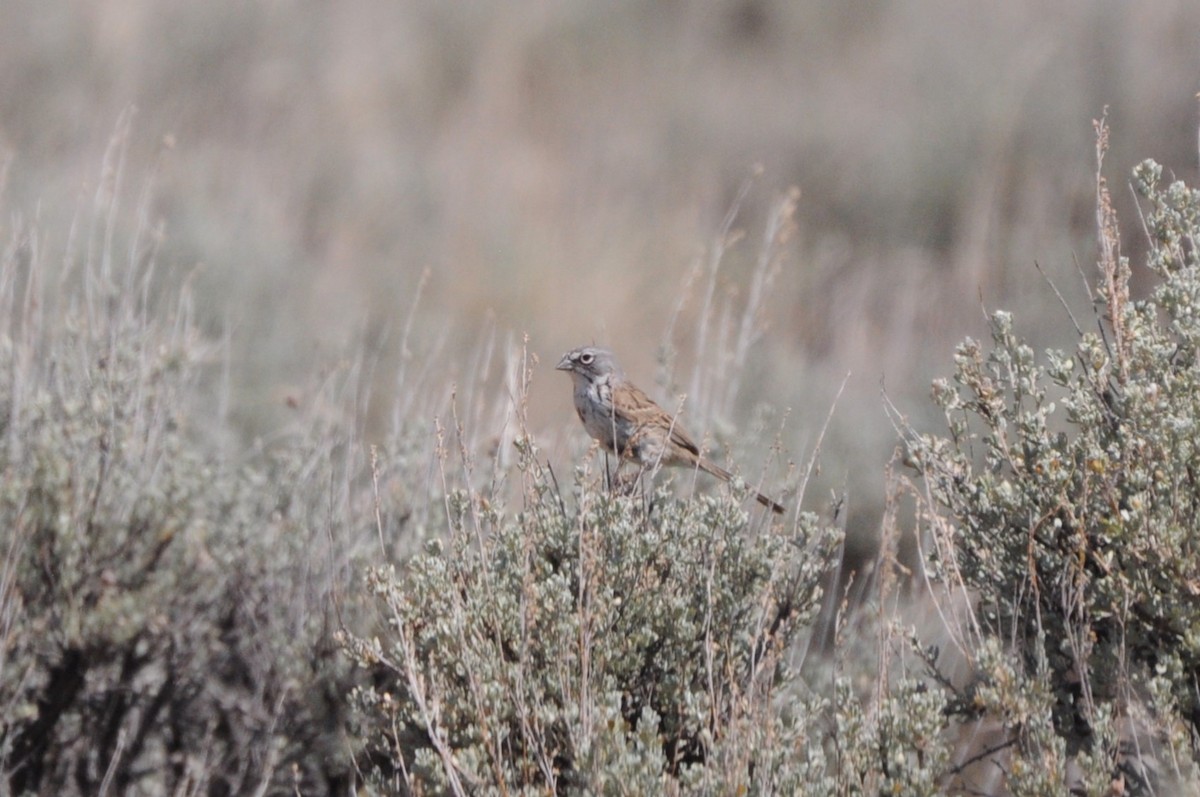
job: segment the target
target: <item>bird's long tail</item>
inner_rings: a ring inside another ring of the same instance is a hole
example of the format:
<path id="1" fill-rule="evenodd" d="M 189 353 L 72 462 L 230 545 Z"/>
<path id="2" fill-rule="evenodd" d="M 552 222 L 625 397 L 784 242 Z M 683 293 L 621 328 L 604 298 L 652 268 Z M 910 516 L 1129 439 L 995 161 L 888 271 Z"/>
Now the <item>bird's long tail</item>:
<path id="1" fill-rule="evenodd" d="M 731 473 L 705 458 L 699 459 L 699 467 L 709 473 L 727 482 L 731 481 L 733 477 Z M 785 509 L 782 505 L 776 502 L 770 498 L 758 492 L 753 492 L 757 501 L 764 506 L 770 508 L 775 514 L 783 514 Z"/>

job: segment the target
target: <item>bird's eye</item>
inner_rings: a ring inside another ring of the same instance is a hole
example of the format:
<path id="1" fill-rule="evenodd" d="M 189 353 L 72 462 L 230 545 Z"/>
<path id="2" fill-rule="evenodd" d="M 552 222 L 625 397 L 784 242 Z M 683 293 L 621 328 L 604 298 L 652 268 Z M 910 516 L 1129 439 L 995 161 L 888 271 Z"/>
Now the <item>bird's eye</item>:
<path id="1" fill-rule="evenodd" d="M 590 353 L 582 353 L 579 358 L 579 362 L 584 365 L 590 365 L 594 360 L 594 354 Z"/>

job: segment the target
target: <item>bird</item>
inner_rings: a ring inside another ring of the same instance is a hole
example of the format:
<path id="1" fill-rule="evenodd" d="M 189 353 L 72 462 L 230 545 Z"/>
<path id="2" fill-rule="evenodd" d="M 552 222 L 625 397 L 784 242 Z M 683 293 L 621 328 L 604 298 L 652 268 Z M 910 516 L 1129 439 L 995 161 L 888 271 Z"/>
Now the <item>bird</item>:
<path id="1" fill-rule="evenodd" d="M 575 409 L 586 431 L 607 450 L 615 452 L 620 459 L 634 461 L 644 468 L 656 468 L 662 465 L 700 469 L 726 482 L 732 481 L 732 474 L 703 455 L 698 445 L 674 416 L 666 411 L 627 378 L 611 350 L 595 346 L 583 346 L 565 353 L 555 368 L 567 372 L 572 377 Z M 756 501 L 780 515 L 785 507 L 762 494 L 755 492 Z"/>

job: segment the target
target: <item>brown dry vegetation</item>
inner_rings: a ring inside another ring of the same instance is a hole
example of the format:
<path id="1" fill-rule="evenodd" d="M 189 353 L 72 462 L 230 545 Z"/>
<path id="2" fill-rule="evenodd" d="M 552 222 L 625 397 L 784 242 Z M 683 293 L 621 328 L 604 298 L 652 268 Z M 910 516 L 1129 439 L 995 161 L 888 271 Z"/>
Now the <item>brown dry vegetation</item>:
<path id="1" fill-rule="evenodd" d="M 1074 260 L 1091 261 L 1093 231 L 1090 122 L 1107 104 L 1117 137 L 1108 163 L 1118 176 L 1146 154 L 1175 165 L 1194 162 L 1198 9 L 1189 3 L 1005 3 L 967 9 L 953 2 L 876 2 L 843 7 L 753 0 L 656 4 L 370 2 L 43 2 L 14 0 L 0 10 L 0 143 L 9 166 L 3 200 L 8 213 L 42 204 L 46 214 L 65 213 L 90 180 L 115 119 L 130 105 L 138 107 L 129 159 L 136 175 L 159 164 L 152 218 L 167 231 L 163 262 L 195 279 L 200 317 L 232 334 L 235 415 L 252 434 L 273 428 L 282 392 L 297 389 L 317 363 L 360 336 L 383 347 L 385 372 L 395 367 L 399 326 L 424 269 L 431 269 L 410 345 L 435 354 L 448 379 L 464 380 L 481 336 L 526 332 L 543 360 L 585 339 L 609 342 L 646 383 L 693 262 L 702 258 L 735 194 L 757 163 L 764 168 L 737 221 L 755 243 L 772 199 L 791 184 L 801 188 L 797 227 L 763 313 L 770 328 L 746 366 L 752 371 L 736 418 L 707 419 L 741 426 L 757 402 L 793 409 L 786 447 L 802 455 L 845 372 L 853 375 L 834 422 L 825 470 L 831 485 L 850 484 L 857 524 L 870 532 L 878 512 L 879 467 L 893 443 L 878 397 L 880 380 L 903 407 L 913 407 L 959 336 L 984 329 L 980 306 L 1023 306 L 1028 319 L 1047 317 L 1046 342 L 1062 333 L 1062 315 L 1033 266 L 1035 260 L 1079 303 Z M 534 424 L 544 431 L 570 427 L 563 386 L 551 377 L 534 390 Z M 728 255 L 717 296 L 743 286 L 759 247 L 744 243 Z M 691 324 L 678 323 L 672 341 L 682 354 L 680 392 L 695 367 Z M 702 312 L 695 284 L 684 314 Z"/>

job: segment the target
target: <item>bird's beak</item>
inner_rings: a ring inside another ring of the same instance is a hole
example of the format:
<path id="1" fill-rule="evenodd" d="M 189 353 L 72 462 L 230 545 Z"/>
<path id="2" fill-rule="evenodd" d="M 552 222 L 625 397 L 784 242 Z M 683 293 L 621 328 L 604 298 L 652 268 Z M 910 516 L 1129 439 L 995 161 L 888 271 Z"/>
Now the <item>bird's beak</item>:
<path id="1" fill-rule="evenodd" d="M 562 358 L 556 366 L 555 365 L 556 370 L 569 371 L 573 370 L 573 366 L 569 354 L 565 354 Z"/>

